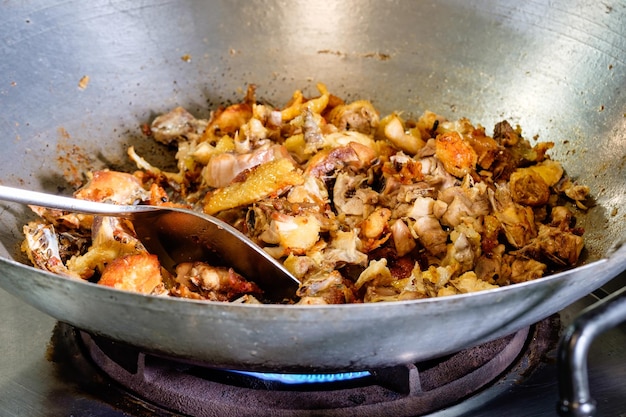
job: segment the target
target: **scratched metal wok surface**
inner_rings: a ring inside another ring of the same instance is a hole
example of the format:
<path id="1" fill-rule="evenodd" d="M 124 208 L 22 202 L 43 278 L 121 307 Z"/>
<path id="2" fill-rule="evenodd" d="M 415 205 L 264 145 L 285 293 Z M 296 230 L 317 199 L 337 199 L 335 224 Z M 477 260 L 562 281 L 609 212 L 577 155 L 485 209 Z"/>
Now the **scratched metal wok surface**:
<path id="1" fill-rule="evenodd" d="M 33 216 L 22 206 L 3 204 L 0 216 L 0 285 L 8 292 L 61 321 L 157 352 L 232 368 L 284 370 L 341 370 L 374 368 L 432 358 L 506 335 L 548 316 L 599 287 L 624 270 L 626 249 L 618 245 L 625 233 L 626 98 L 626 6 L 619 2 L 535 2 L 447 1 L 435 2 L 359 1 L 323 2 L 248 1 L 3 2 L 0 6 L 0 126 L 1 130 L 0 179 L 3 184 L 68 194 L 70 181 L 83 170 L 107 167 L 129 168 L 124 149 L 133 144 L 140 153 L 171 162 L 171 155 L 142 135 L 140 126 L 158 114 L 181 104 L 199 117 L 207 117 L 211 108 L 240 100 L 248 83 L 257 83 L 259 99 L 278 105 L 286 102 L 295 88 L 313 94 L 316 81 L 324 82 L 334 94 L 350 99 L 369 98 L 384 114 L 400 108 L 415 116 L 428 109 L 451 118 L 466 116 L 488 128 L 504 118 L 523 127 L 525 135 L 556 143 L 551 155 L 562 162 L 570 176 L 591 187 L 596 205 L 580 218 L 586 234 L 585 266 L 541 280 L 486 292 L 439 299 L 365 305 L 316 306 L 234 305 L 144 296 L 54 276 L 24 266 L 19 250 L 21 225 Z"/>

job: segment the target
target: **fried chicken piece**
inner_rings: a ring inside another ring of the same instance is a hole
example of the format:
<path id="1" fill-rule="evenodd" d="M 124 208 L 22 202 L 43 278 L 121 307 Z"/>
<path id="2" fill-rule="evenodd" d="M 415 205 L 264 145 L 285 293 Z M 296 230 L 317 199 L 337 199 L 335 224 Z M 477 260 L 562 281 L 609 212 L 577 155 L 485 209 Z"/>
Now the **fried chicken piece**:
<path id="1" fill-rule="evenodd" d="M 74 213 L 66 212 L 61 210 L 29 205 L 30 209 L 45 221 L 57 227 L 60 227 L 67 230 L 90 230 L 93 220 L 93 216 L 80 213 Z"/>
<path id="2" fill-rule="evenodd" d="M 544 180 L 540 174 L 527 168 L 523 168 L 517 170 L 510 175 L 510 188 L 512 199 L 517 203 L 523 204 L 535 207 L 543 205 L 547 203 L 550 196 L 550 189 L 548 185 Z"/>
<path id="3" fill-rule="evenodd" d="M 477 157 L 477 165 L 484 169 L 490 169 L 501 149 L 501 146 L 492 138 L 485 134 L 484 128 L 472 128 L 472 130 L 465 137 L 476 153 Z"/>
<path id="4" fill-rule="evenodd" d="M 460 294 L 466 293 L 482 291 L 498 288 L 498 286 L 489 283 L 478 278 L 476 274 L 472 271 L 468 271 L 458 277 L 451 280 L 450 285 L 454 287 Z"/>
<path id="5" fill-rule="evenodd" d="M 397 298 L 400 291 L 392 285 L 396 280 L 392 274 L 388 265 L 388 259 L 384 257 L 378 260 L 371 260 L 367 268 L 362 271 L 355 283 L 355 288 L 360 289 L 365 288 L 364 302 L 377 302 Z"/>
<path id="6" fill-rule="evenodd" d="M 516 248 L 523 248 L 529 241 L 537 236 L 537 232 L 532 209 L 527 206 L 523 206 L 514 202 L 507 183 L 502 185 L 497 185 L 495 192 L 490 192 L 490 200 L 493 207 L 494 215 L 501 224 L 508 242 Z"/>
<path id="7" fill-rule="evenodd" d="M 302 133 L 305 144 L 303 152 L 306 154 L 311 154 L 322 148 L 324 145 L 324 138 L 321 126 L 325 124 L 325 120 L 321 115 L 314 113 L 307 107 L 303 115 Z"/>
<path id="8" fill-rule="evenodd" d="M 538 235 L 526 245 L 513 253 L 515 254 L 531 258 L 543 262 L 548 262 L 558 267 L 571 266 L 576 265 L 582 251 L 584 244 L 583 238 L 580 235 L 583 230 L 573 228 L 575 219 L 571 211 L 566 206 L 557 206 L 552 209 L 551 216 L 551 222 L 548 224 L 540 224 L 538 230 Z"/>
<path id="9" fill-rule="evenodd" d="M 233 135 L 242 126 L 249 121 L 253 114 L 252 104 L 245 102 L 231 105 L 225 108 L 221 108 L 213 113 L 202 135 L 201 141 L 207 141 L 214 144 L 222 135 Z"/>
<path id="10" fill-rule="evenodd" d="M 111 287 L 122 290 L 144 293 L 145 294 L 164 293 L 164 287 L 161 266 L 156 255 L 152 255 L 147 253 L 127 255 L 113 260 L 105 267 L 97 284 Z"/>
<path id="11" fill-rule="evenodd" d="M 376 157 L 375 152 L 369 147 L 357 142 L 351 142 L 346 145 L 339 146 L 331 149 L 324 149 L 315 154 L 309 161 L 304 172 L 305 177 L 311 175 L 317 177 L 322 177 L 336 170 L 346 167 L 352 167 L 358 170 L 368 167 Z"/>
<path id="12" fill-rule="evenodd" d="M 255 283 L 248 281 L 231 268 L 219 267 L 212 266 L 202 262 L 188 262 L 179 264 L 176 268 L 175 287 L 169 290 L 172 295 L 186 298 L 201 299 L 215 301 L 230 301 L 245 294 L 262 294 L 261 290 Z"/>
<path id="13" fill-rule="evenodd" d="M 502 229 L 502 225 L 495 215 L 490 214 L 483 217 L 483 223 L 481 231 L 481 246 L 483 253 L 490 254 L 495 248 L 499 246 L 499 235 Z"/>
<path id="14" fill-rule="evenodd" d="M 368 258 L 366 254 L 360 251 L 360 240 L 358 237 L 358 229 L 353 229 L 348 231 L 337 231 L 331 234 L 330 242 L 327 249 L 323 250 L 323 262 L 325 267 L 330 268 L 345 264 L 366 265 Z"/>
<path id="15" fill-rule="evenodd" d="M 473 269 L 476 261 L 481 254 L 481 235 L 473 229 L 470 225 L 460 224 L 450 233 L 450 237 L 451 243 L 447 245 L 447 252 L 445 257 L 442 261 L 443 266 L 451 265 L 457 267 L 459 272 L 465 272 Z"/>
<path id="16" fill-rule="evenodd" d="M 363 251 L 368 252 L 380 246 L 388 240 L 390 236 L 389 223 L 388 223 L 391 217 L 391 210 L 380 206 L 367 216 L 361 223 L 361 233 L 363 244 Z"/>
<path id="17" fill-rule="evenodd" d="M 283 256 L 291 253 L 297 255 L 302 255 L 318 241 L 321 225 L 314 215 L 293 216 L 281 213 L 274 213 L 270 226 L 273 229 L 278 241 L 277 242 L 283 250 Z"/>
<path id="18" fill-rule="evenodd" d="M 169 144 L 176 141 L 186 140 L 200 136 L 205 129 L 207 124 L 206 120 L 197 119 L 185 109 L 181 107 L 176 107 L 171 111 L 155 118 L 150 127 L 150 131 L 154 139 L 158 142 L 165 144 Z"/>
<path id="19" fill-rule="evenodd" d="M 488 197 L 487 188 L 484 183 L 474 183 L 467 177 L 462 186 L 458 186 L 450 187 L 440 192 L 438 201 L 446 203 L 446 210 L 442 213 L 434 213 L 440 218 L 443 225 L 454 227 L 460 224 L 466 217 L 477 218 L 489 214 L 490 210 L 490 205 Z"/>
<path id="20" fill-rule="evenodd" d="M 143 245 L 137 238 L 131 223 L 125 219 L 111 217 L 95 216 L 92 229 L 92 243 L 87 252 L 81 255 L 71 257 L 66 264 L 71 273 L 75 274 L 85 279 L 91 278 L 97 272 L 103 272 L 107 264 L 113 261 L 114 259 L 128 255 L 145 253 L 146 249 Z"/>
<path id="21" fill-rule="evenodd" d="M 546 270 L 547 266 L 543 263 L 536 260 L 512 255 L 504 255 L 503 260 L 511 266 L 511 275 L 509 279 L 511 283 L 519 283 L 533 280 L 542 277 Z"/>
<path id="22" fill-rule="evenodd" d="M 353 291 L 351 283 L 343 277 L 339 271 L 335 270 L 330 272 L 322 272 L 307 278 L 297 291 L 297 295 L 303 299 L 306 303 L 311 304 L 310 300 L 314 297 L 322 299 L 324 304 L 337 304 L 352 303 L 357 300 Z"/>
<path id="23" fill-rule="evenodd" d="M 204 212 L 211 215 L 220 211 L 251 204 L 262 198 L 272 195 L 276 196 L 291 186 L 300 185 L 304 183 L 304 178 L 291 160 L 286 158 L 280 158 L 260 165 L 253 168 L 246 180 L 242 182 L 235 182 L 223 188 L 218 189 L 212 193 L 207 194 L 205 199 Z"/>
<path id="24" fill-rule="evenodd" d="M 143 187 L 142 183 L 134 176 L 130 174 L 121 172 L 106 170 L 100 171 L 94 171 L 91 178 L 87 184 L 74 193 L 74 197 L 79 199 L 102 202 L 111 202 L 117 204 L 126 204 L 131 205 L 149 199 L 148 193 Z"/>
<path id="25" fill-rule="evenodd" d="M 483 253 L 476 261 L 474 271 L 480 280 L 493 284 L 498 284 L 503 283 L 502 277 L 506 277 L 506 279 L 511 276 L 510 267 L 508 264 L 503 263 L 503 255 L 505 252 L 505 245 L 499 244 L 488 253 Z"/>
<path id="26" fill-rule="evenodd" d="M 378 112 L 368 100 L 360 100 L 347 104 L 342 104 L 335 107 L 331 110 L 327 116 L 327 120 L 334 125 L 340 130 L 354 130 L 366 134 L 373 134 L 376 130 L 380 121 Z"/>
<path id="27" fill-rule="evenodd" d="M 531 241 L 525 246 L 515 253 L 523 254 L 539 260 L 547 260 L 558 266 L 571 266 L 577 263 L 584 244 L 583 238 L 571 232 L 558 227 L 554 227 L 546 225 L 540 225 L 537 237 Z"/>
<path id="28" fill-rule="evenodd" d="M 442 190 L 459 183 L 458 179 L 446 171 L 443 163 L 433 156 L 427 156 L 419 159 L 422 169 L 423 179 L 425 183 L 437 190 Z"/>
<path id="29" fill-rule="evenodd" d="M 515 130 L 508 121 L 504 120 L 505 121 L 498 122 L 494 127 L 493 137 L 496 141 L 504 146 L 514 146 L 521 140 L 521 136 L 519 130 Z"/>
<path id="30" fill-rule="evenodd" d="M 340 214 L 359 216 L 363 216 L 367 214 L 378 200 L 378 194 L 366 185 L 367 178 L 363 175 L 351 175 L 343 172 L 338 174 L 333 187 L 333 204 L 339 215 Z"/>
<path id="31" fill-rule="evenodd" d="M 448 235 L 443 229 L 440 223 L 433 214 L 433 208 L 436 201 L 429 197 L 420 197 L 415 200 L 413 207 L 407 216 L 414 219 L 413 228 L 423 246 L 431 253 L 436 256 L 443 255 L 446 251 L 446 246 Z"/>
<path id="32" fill-rule="evenodd" d="M 316 86 L 321 95 L 312 99 L 305 99 L 301 91 L 297 89 L 293 94 L 292 98 L 285 108 L 281 112 L 281 117 L 283 122 L 287 122 L 299 117 L 304 111 L 308 110 L 314 113 L 322 113 L 326 108 L 330 101 L 330 94 L 326 87 L 323 83 L 318 83 Z"/>
<path id="33" fill-rule="evenodd" d="M 570 178 L 563 178 L 555 187 L 558 192 L 563 193 L 569 198 L 575 201 L 577 207 L 583 210 L 587 210 L 587 206 L 584 203 L 588 196 L 589 196 L 590 190 L 588 186 L 576 184 L 572 182 Z"/>
<path id="34" fill-rule="evenodd" d="M 478 157 L 475 151 L 469 143 L 457 132 L 452 131 L 437 136 L 435 146 L 435 154 L 439 160 L 443 163 L 445 170 L 455 177 L 463 177 L 475 170 L 477 163 Z"/>
<path id="35" fill-rule="evenodd" d="M 390 179 L 392 178 L 401 184 L 406 185 L 410 185 L 417 181 L 422 181 L 424 177 L 421 163 L 401 152 L 390 157 L 389 162 L 384 165 L 382 169 L 383 174 L 385 175 Z"/>

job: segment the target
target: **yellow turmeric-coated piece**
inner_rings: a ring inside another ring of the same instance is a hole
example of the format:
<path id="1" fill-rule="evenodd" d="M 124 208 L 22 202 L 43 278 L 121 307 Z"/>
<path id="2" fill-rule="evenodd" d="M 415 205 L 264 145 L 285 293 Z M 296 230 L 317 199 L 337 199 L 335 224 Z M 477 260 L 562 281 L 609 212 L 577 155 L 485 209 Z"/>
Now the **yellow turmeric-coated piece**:
<path id="1" fill-rule="evenodd" d="M 220 211 L 251 204 L 260 199 L 278 193 L 287 187 L 304 184 L 304 178 L 296 169 L 290 159 L 284 158 L 263 164 L 253 169 L 247 179 L 243 182 L 235 182 L 208 195 L 204 207 L 204 212 L 208 214 L 214 214 Z"/>

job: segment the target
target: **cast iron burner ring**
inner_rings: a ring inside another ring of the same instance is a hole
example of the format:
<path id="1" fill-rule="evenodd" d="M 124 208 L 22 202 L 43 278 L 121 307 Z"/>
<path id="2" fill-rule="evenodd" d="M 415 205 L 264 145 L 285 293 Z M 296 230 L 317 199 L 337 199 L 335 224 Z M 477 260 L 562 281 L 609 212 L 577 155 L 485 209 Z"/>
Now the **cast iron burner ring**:
<path id="1" fill-rule="evenodd" d="M 195 417 L 232 416 L 280 416 L 291 417 L 319 415 L 340 417 L 347 416 L 415 416 L 428 414 L 460 402 L 484 389 L 497 383 L 502 376 L 512 372 L 520 376 L 529 373 L 556 344 L 554 328 L 559 328 L 558 319 L 552 317 L 530 328 L 523 329 L 512 335 L 432 361 L 348 374 L 331 374 L 300 376 L 301 383 L 291 375 L 284 381 L 279 374 L 262 374 L 223 370 L 185 363 L 144 353 L 134 348 L 80 331 L 75 332 L 85 352 L 102 371 L 124 388 L 143 400 L 168 410 Z"/>

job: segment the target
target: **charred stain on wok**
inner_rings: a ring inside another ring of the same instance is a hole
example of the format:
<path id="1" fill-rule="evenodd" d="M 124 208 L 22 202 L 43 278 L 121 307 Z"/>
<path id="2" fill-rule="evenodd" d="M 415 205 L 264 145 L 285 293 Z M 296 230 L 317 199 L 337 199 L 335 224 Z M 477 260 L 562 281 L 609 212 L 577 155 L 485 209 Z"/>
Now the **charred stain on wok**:
<path id="1" fill-rule="evenodd" d="M 77 188 L 83 184 L 86 179 L 85 173 L 93 169 L 93 161 L 89 154 L 82 149 L 77 145 L 72 143 L 72 138 L 65 128 L 59 127 L 57 130 L 58 136 L 56 148 L 57 156 L 57 162 L 60 168 L 62 168 L 64 178 L 72 187 Z"/>
<path id="2" fill-rule="evenodd" d="M 353 53 L 344 52 L 337 50 L 322 49 L 324 50 L 318 50 L 317 53 L 323 55 L 333 55 L 344 58 L 352 56 L 359 58 L 375 59 L 381 61 L 387 61 L 391 59 L 391 54 L 378 52 Z"/>

